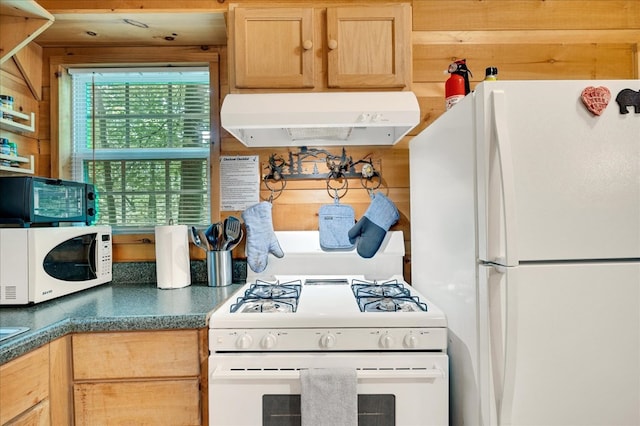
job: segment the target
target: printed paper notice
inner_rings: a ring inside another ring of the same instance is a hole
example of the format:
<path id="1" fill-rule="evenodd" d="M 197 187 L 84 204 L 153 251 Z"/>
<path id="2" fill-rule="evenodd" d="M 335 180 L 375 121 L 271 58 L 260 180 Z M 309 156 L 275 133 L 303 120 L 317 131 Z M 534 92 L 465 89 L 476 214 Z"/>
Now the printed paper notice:
<path id="1" fill-rule="evenodd" d="M 246 208 L 259 202 L 260 188 L 259 161 L 259 156 L 221 156 L 220 161 L 221 195 L 221 211 L 236 211 L 245 210 Z"/>

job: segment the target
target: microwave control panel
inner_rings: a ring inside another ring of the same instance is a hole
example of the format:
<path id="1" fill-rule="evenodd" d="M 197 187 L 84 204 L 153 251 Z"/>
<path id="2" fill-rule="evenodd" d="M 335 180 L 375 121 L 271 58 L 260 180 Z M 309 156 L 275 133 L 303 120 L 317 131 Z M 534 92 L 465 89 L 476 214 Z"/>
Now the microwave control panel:
<path id="1" fill-rule="evenodd" d="M 111 233 L 99 233 L 98 250 L 98 260 L 100 264 L 98 271 L 99 275 L 104 276 L 112 276 L 112 246 Z"/>

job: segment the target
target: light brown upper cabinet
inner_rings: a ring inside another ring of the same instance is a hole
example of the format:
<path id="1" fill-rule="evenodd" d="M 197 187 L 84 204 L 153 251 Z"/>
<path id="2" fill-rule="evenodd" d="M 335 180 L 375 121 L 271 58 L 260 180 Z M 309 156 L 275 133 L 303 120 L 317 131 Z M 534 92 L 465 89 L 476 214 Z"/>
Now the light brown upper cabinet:
<path id="1" fill-rule="evenodd" d="M 410 7 L 407 3 L 387 6 L 369 7 L 336 7 L 327 9 L 328 86 L 339 88 L 375 87 L 380 88 L 403 88 L 410 83 L 411 55 L 411 38 Z"/>
<path id="2" fill-rule="evenodd" d="M 394 88 L 399 90 L 408 89 L 411 81 L 411 5 L 402 3 L 377 6 L 359 6 L 316 8 L 307 7 L 265 8 L 230 7 L 232 26 L 229 46 L 231 87 L 240 91 L 244 89 L 307 89 L 316 91 L 335 88 L 347 89 Z"/>

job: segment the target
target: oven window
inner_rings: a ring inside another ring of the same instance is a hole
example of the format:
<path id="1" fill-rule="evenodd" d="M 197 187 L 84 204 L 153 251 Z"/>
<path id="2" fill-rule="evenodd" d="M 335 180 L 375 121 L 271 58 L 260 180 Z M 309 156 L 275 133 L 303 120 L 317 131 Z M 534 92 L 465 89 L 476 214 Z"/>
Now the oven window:
<path id="1" fill-rule="evenodd" d="M 395 395 L 389 394 L 358 394 L 358 426 L 395 426 Z M 301 426 L 301 404 L 300 395 L 263 395 L 263 419 L 262 426 Z"/>
<path id="2" fill-rule="evenodd" d="M 47 218 L 62 219 L 82 217 L 83 216 L 84 189 L 84 185 L 57 185 L 51 184 L 46 181 L 33 180 L 33 205 L 34 215 Z"/>
<path id="3" fill-rule="evenodd" d="M 43 263 L 43 267 L 47 274 L 60 280 L 71 282 L 91 280 L 97 278 L 95 262 L 96 250 L 96 246 L 95 242 L 97 234 L 87 234 L 70 239 L 52 249 L 46 256 Z"/>

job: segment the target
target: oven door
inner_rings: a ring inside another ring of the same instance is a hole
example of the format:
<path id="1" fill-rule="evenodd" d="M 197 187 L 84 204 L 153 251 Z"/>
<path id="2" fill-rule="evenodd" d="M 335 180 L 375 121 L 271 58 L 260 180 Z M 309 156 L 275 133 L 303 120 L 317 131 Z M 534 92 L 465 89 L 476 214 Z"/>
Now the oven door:
<path id="1" fill-rule="evenodd" d="M 357 368 L 358 426 L 377 426 L 448 425 L 448 359 L 446 354 L 418 352 L 390 353 L 326 353 L 256 353 L 212 354 L 209 361 L 209 426 L 292 426 L 301 424 L 300 405 L 300 369 L 315 368 Z"/>

